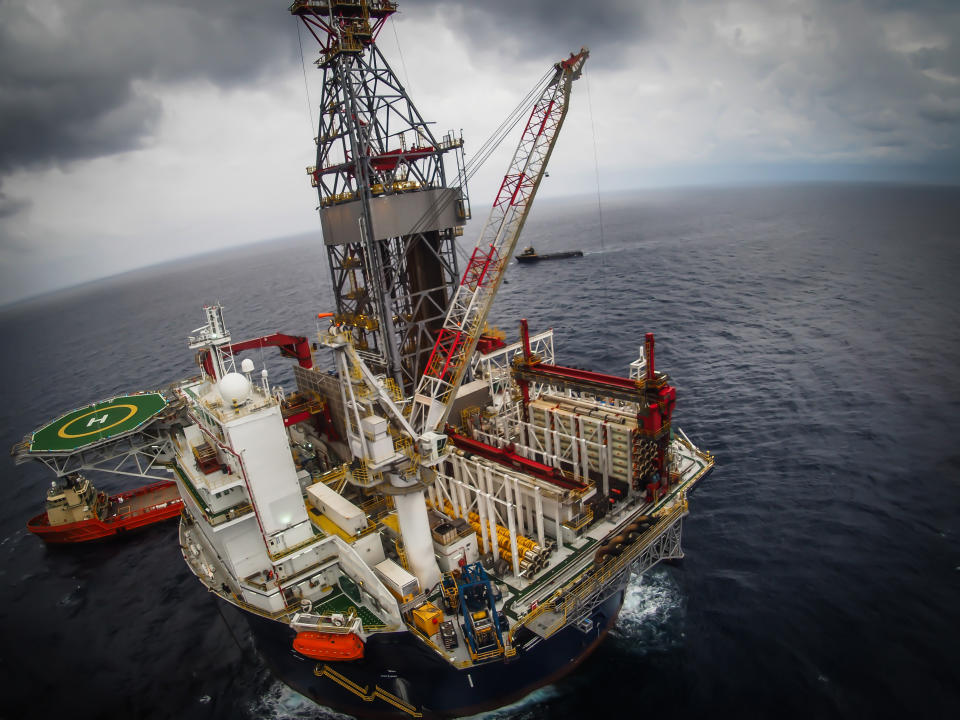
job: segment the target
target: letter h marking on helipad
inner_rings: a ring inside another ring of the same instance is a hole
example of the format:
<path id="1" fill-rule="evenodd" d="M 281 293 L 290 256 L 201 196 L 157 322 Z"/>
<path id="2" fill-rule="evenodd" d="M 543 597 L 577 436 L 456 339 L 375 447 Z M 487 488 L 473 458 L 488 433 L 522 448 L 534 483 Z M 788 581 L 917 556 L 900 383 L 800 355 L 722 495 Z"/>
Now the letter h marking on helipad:
<path id="1" fill-rule="evenodd" d="M 94 423 L 103 424 L 108 419 L 109 415 L 104 413 L 101 417 L 91 417 L 87 424 L 87 427 L 91 427 Z"/>

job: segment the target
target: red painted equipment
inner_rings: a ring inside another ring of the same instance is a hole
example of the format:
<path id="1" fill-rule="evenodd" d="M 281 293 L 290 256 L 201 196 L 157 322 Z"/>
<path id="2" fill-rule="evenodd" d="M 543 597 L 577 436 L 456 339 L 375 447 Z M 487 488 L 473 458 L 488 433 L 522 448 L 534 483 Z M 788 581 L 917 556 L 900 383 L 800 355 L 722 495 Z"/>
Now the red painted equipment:
<path id="1" fill-rule="evenodd" d="M 293 647 L 298 653 L 316 660 L 347 661 L 361 659 L 364 655 L 364 645 L 362 641 L 356 634 L 350 633 L 346 634 L 309 631 L 303 631 L 298 633 L 293 642 Z"/>
<path id="2" fill-rule="evenodd" d="M 106 504 L 106 510 L 102 518 L 95 516 L 74 522 L 51 526 L 47 512 L 34 517 L 27 523 L 27 529 L 48 543 L 76 543 L 105 538 L 179 516 L 184 506 L 174 481 L 159 481 L 138 489 L 107 497 L 103 491 L 97 495 L 97 504 Z"/>
<path id="3" fill-rule="evenodd" d="M 567 112 L 572 82 L 579 77 L 588 52 L 583 48 L 580 53 L 556 65 L 554 73 L 535 101 L 519 144 L 503 180 L 487 221 L 468 262 L 459 286 L 450 301 L 446 318 L 416 389 L 410 423 L 416 432 L 443 428 L 457 392 L 463 381 L 493 301 L 496 295 L 537 191 Z"/>
<path id="4" fill-rule="evenodd" d="M 655 377 L 654 354 L 654 333 L 646 333 L 645 338 L 646 371 L 646 379 L 651 382 Z"/>
<path id="5" fill-rule="evenodd" d="M 436 152 L 438 151 L 432 147 L 415 147 L 408 150 L 396 149 L 371 157 L 370 162 L 373 169 L 381 172 L 394 170 L 401 160 L 407 162 L 411 162 Z"/>
<path id="6" fill-rule="evenodd" d="M 230 344 L 222 347 L 221 351 L 226 355 L 230 355 L 254 348 L 278 347 L 284 357 L 295 359 L 301 367 L 312 368 L 313 364 L 310 345 L 306 337 L 302 336 L 293 336 L 280 333 Z M 202 349 L 198 354 L 198 362 L 209 377 L 214 375 L 213 364 L 208 351 Z"/>
<path id="7" fill-rule="evenodd" d="M 533 381 L 561 387 L 566 387 L 603 396 L 613 397 L 638 403 L 642 409 L 647 407 L 647 390 L 643 380 L 637 380 L 591 371 L 548 364 L 541 362 L 525 362 L 514 367 L 514 374 L 518 381 Z"/>
<path id="8" fill-rule="evenodd" d="M 587 488 L 585 484 L 564 476 L 560 470 L 524 457 L 513 452 L 511 448 L 497 448 L 459 434 L 448 427 L 446 432 L 450 440 L 459 448 L 514 469 L 567 489 L 581 490 Z"/>
<path id="9" fill-rule="evenodd" d="M 481 335 L 477 343 L 476 351 L 480 354 L 487 354 L 493 352 L 506 346 L 506 344 L 502 338 L 491 335 Z"/>

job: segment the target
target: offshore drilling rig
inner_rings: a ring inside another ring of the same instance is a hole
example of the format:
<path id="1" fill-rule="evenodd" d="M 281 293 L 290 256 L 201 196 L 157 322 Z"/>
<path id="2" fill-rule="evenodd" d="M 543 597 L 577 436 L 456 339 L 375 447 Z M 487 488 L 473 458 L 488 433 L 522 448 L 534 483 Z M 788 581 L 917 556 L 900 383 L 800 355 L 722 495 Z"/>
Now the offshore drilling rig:
<path id="1" fill-rule="evenodd" d="M 150 470 L 162 461 L 173 472 L 184 507 L 180 530 L 182 556 L 201 583 L 249 623 L 262 656 L 281 680 L 317 702 L 355 715 L 456 717 L 504 705 L 569 672 L 600 643 L 617 620 L 629 579 L 667 558 L 681 558 L 682 519 L 688 514 L 687 492 L 713 468 L 713 457 L 693 444 L 674 422 L 676 391 L 654 362 L 654 338 L 647 333 L 642 353 L 623 377 L 557 365 L 552 331 L 531 332 L 519 317 L 520 337 L 512 343 L 485 332 L 486 321 L 566 118 L 573 87 L 590 55 L 585 48 L 551 65 L 525 106 L 523 131 L 472 253 L 459 268 L 455 243 L 471 214 L 462 136 L 435 137 L 376 45 L 376 37 L 398 5 L 386 0 L 295 0 L 289 10 L 318 42 L 322 83 L 316 164 L 307 170 L 315 187 L 336 304 L 319 336 L 325 362 L 306 337 L 278 334 L 234 343 L 219 305 L 205 307 L 205 324 L 188 337 L 202 373 L 165 391 L 161 411 L 116 436 L 93 434 L 82 448 L 64 451 L 23 441 L 17 458 L 41 460 L 59 472 L 102 469 L 105 459 L 151 453 Z M 255 363 L 240 352 L 271 345 L 294 361 L 295 393 L 271 386 L 265 367 L 254 380 Z"/>

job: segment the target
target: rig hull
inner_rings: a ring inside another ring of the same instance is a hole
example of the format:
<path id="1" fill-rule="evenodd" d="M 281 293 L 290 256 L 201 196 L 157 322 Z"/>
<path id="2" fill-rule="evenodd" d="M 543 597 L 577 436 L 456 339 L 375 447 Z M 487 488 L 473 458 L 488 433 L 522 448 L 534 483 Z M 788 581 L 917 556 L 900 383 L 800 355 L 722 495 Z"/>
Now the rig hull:
<path id="1" fill-rule="evenodd" d="M 458 669 L 409 632 L 381 633 L 367 639 L 363 660 L 347 662 L 312 661 L 292 651 L 291 644 L 296 633 L 283 624 L 252 614 L 246 614 L 259 653 L 282 682 L 317 703 L 359 717 L 457 717 L 487 711 L 517 701 L 538 688 L 556 681 L 572 671 L 596 649 L 616 622 L 623 603 L 625 590 L 622 586 L 591 612 L 586 623 L 568 626 L 544 641 L 531 634 L 518 647 L 516 656 Z"/>

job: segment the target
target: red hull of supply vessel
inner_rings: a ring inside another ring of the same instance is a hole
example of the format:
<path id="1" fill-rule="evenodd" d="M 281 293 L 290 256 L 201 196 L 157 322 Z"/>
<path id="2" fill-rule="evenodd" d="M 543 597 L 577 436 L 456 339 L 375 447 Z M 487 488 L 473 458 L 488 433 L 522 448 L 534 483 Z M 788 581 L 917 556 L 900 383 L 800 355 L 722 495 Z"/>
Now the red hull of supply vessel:
<path id="1" fill-rule="evenodd" d="M 108 503 L 108 511 L 103 519 L 96 517 L 60 525 L 50 525 L 47 511 L 31 519 L 27 526 L 28 530 L 50 543 L 75 543 L 96 540 L 150 525 L 179 516 L 184 504 L 173 481 L 160 481 L 135 490 L 106 497 L 106 493 L 100 493 L 101 498 Z"/>

